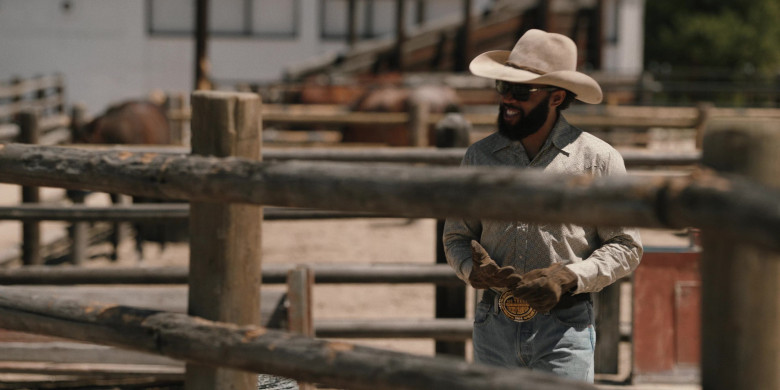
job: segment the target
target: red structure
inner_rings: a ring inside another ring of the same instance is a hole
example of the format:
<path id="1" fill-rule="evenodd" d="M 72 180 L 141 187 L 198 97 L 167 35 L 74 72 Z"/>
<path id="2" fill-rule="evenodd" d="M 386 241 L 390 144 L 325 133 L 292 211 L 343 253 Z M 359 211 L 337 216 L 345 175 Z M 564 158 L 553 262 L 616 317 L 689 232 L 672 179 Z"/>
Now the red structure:
<path id="1" fill-rule="evenodd" d="M 700 364 L 701 328 L 700 252 L 696 251 L 690 252 L 646 252 L 634 275 L 633 312 L 633 373 L 635 381 L 683 381 L 698 380 L 698 369 Z"/>

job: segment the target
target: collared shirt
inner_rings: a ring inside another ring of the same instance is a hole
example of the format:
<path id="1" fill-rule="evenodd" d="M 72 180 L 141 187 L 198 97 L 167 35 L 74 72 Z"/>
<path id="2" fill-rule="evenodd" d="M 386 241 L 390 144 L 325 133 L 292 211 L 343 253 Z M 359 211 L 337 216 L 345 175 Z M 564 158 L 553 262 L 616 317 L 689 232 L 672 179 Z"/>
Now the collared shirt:
<path id="1" fill-rule="evenodd" d="M 477 240 L 499 265 L 512 265 L 522 274 L 534 269 L 547 267 L 554 263 L 563 263 L 578 276 L 578 285 L 574 293 L 594 292 L 598 291 L 634 270 L 638 266 L 643 251 L 638 231 L 633 228 L 585 226 L 555 223 L 528 223 L 521 221 L 508 221 L 457 219 L 449 218 L 445 224 L 443 238 L 447 260 L 462 280 L 467 281 L 472 268 L 470 240 Z M 610 145 L 594 136 L 570 125 L 562 115 L 537 155 L 531 161 L 520 142 L 512 141 L 497 132 L 475 143 L 467 149 L 461 165 L 502 166 L 537 169 L 553 173 L 603 175 L 626 174 L 622 156 Z"/>

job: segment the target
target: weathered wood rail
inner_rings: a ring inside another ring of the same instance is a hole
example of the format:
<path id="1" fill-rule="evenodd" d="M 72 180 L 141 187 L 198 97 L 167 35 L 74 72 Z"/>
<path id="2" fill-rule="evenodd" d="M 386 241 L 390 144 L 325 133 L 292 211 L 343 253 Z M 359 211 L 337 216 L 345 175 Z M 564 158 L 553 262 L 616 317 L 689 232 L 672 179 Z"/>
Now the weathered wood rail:
<path id="1" fill-rule="evenodd" d="M 702 376 L 705 388 L 778 388 L 776 368 L 779 361 L 776 309 L 753 323 L 741 307 L 750 308 L 753 300 L 777 309 L 778 293 L 768 282 L 780 275 L 776 252 L 780 250 L 780 196 L 776 182 L 777 156 L 749 152 L 777 144 L 769 125 L 743 128 L 731 127 L 708 135 L 703 160 L 723 174 L 704 171 L 686 177 L 581 177 L 493 168 L 408 167 L 320 162 L 261 162 L 227 156 L 237 131 L 210 135 L 211 139 L 224 147 L 217 157 L 177 156 L 121 151 L 87 151 L 64 148 L 15 145 L 0 146 L 0 181 L 20 184 L 63 187 L 188 200 L 197 203 L 213 202 L 387 213 L 403 217 L 458 217 L 508 219 L 585 224 L 679 228 L 690 226 L 702 228 L 705 236 L 719 243 L 715 256 L 723 255 L 720 263 L 737 264 L 723 245 L 735 242 L 755 259 L 735 283 L 730 277 L 735 267 L 712 267 L 703 281 L 705 329 L 726 301 L 736 308 L 729 322 L 751 333 L 724 338 L 729 326 L 702 333 L 709 352 L 736 352 L 710 355 L 703 365 Z M 31 297 L 0 289 L 0 324 L 5 327 L 57 335 L 158 353 L 188 361 L 187 386 L 196 386 L 188 379 L 202 377 L 203 367 L 216 366 L 271 373 L 324 384 L 354 388 L 523 388 L 593 388 L 540 374 L 489 369 L 438 359 L 415 358 L 245 326 L 217 323 L 186 316 L 105 305 L 89 306 Z M 239 254 L 236 239 L 216 244 L 220 264 L 227 262 L 231 267 L 211 269 L 214 279 L 228 284 L 232 275 L 255 260 Z M 211 113 L 223 124 L 255 126 L 249 108 L 234 106 L 236 110 L 206 109 L 193 118 L 202 130 Z M 251 386 L 242 380 L 225 379 L 219 370 L 206 376 L 205 389 L 232 383 Z M 205 293 L 212 283 L 201 277 L 214 259 L 191 258 L 191 263 L 202 262 L 197 281 L 192 284 Z M 215 307 L 238 311 L 236 294 L 216 293 Z M 747 292 L 757 268 L 763 271 L 756 280 L 771 293 Z M 246 96 L 232 100 L 224 94 L 196 94 L 198 98 L 245 102 Z M 751 180 L 727 172 L 751 172 L 746 167 L 760 167 Z M 727 298 L 717 292 L 723 285 L 740 294 Z M 238 214 L 219 211 L 214 220 L 227 221 Z M 736 142 L 741 148 L 738 157 L 722 146 Z M 201 239 L 219 236 L 202 226 Z M 736 368 L 723 374 L 722 362 L 727 361 Z M 220 313 L 205 313 L 205 318 L 230 318 Z M 705 239 L 704 253 L 717 248 Z M 240 289 L 255 287 L 242 280 Z M 746 356 L 739 351 L 756 351 Z M 247 300 L 245 309 L 255 304 Z"/>
<path id="2" fill-rule="evenodd" d="M 187 284 L 189 275 L 187 267 L 127 267 L 95 268 L 30 266 L 20 268 L 0 270 L 0 285 L 42 285 L 137 284 Z M 315 275 L 314 283 L 349 284 L 381 283 L 392 284 L 428 284 L 449 285 L 462 283 L 446 264 L 313 264 L 309 266 Z M 262 284 L 276 284 L 285 283 L 288 273 L 296 267 L 291 264 L 267 264 L 263 266 Z"/>
<path id="3" fill-rule="evenodd" d="M 315 339 L 253 326 L 244 326 L 215 322 L 180 314 L 138 309 L 108 304 L 83 305 L 76 302 L 15 292 L 7 287 L 0 287 L 0 322 L 6 327 L 153 353 L 204 365 L 226 367 L 253 372 L 265 372 L 339 388 L 362 389 L 524 389 L 595 389 L 592 385 L 557 378 L 544 374 L 523 370 L 510 370 L 470 364 L 452 359 L 423 357 L 330 341 Z"/>
<path id="4" fill-rule="evenodd" d="M 17 78 L 0 82 L 0 122 L 10 122 L 13 117 L 25 110 L 33 108 L 38 109 L 48 114 L 64 113 L 65 107 L 64 91 L 65 87 L 64 79 L 61 73 L 49 76 L 39 76 L 27 79 Z"/>
<path id="5" fill-rule="evenodd" d="M 31 266 L 14 269 L 0 270 L 0 285 L 13 286 L 41 286 L 50 290 L 59 286 L 66 288 L 76 285 L 84 286 L 99 285 L 108 295 L 103 298 L 116 303 L 114 290 L 126 289 L 133 285 L 159 285 L 186 284 L 190 281 L 188 267 L 153 267 L 147 268 L 127 267 L 96 268 Z M 472 321 L 466 318 L 454 319 L 432 319 L 428 318 L 368 320 L 345 319 L 317 320 L 308 315 L 306 320 L 313 323 L 312 333 L 318 337 L 339 338 L 431 338 L 462 341 L 471 339 Z M 314 277 L 311 284 L 432 284 L 442 286 L 458 286 L 462 284 L 447 264 L 314 264 L 307 267 Z M 297 268 L 291 264 L 268 264 L 263 267 L 262 284 L 288 284 L 289 295 L 298 290 L 289 284 L 290 273 Z M 177 312 L 186 312 L 186 301 L 176 303 Z M 164 299 L 170 307 L 175 296 L 167 292 Z M 142 290 L 131 294 L 137 296 L 149 295 Z M 265 313 L 263 323 L 267 323 L 272 315 Z M 276 305 L 268 307 L 267 303 L 260 307 L 272 311 Z M 140 300 L 144 302 L 153 302 L 152 298 Z M 161 309 L 166 307 L 155 304 L 154 308 Z M 288 310 L 293 310 L 295 305 L 289 304 Z M 59 292 L 59 296 L 69 296 L 64 292 Z M 276 296 L 268 298 L 272 301 L 277 301 Z M 261 294 L 262 299 L 266 300 L 265 294 Z"/>
<path id="6" fill-rule="evenodd" d="M 777 191 L 736 177 L 727 178 L 706 172 L 684 177 L 645 177 L 635 176 L 588 178 L 495 168 L 406 167 L 320 162 L 256 162 L 240 159 L 191 156 L 168 156 L 151 153 L 104 151 L 93 152 L 76 149 L 9 144 L 0 148 L 0 181 L 27 185 L 71 188 L 194 201 L 213 201 L 364 212 L 391 213 L 399 217 L 419 217 L 442 218 L 450 216 L 624 226 L 680 228 L 691 226 L 716 229 L 744 241 L 780 249 L 780 211 Z M 535 207 L 511 207 L 518 202 Z"/>
<path id="7" fill-rule="evenodd" d="M 342 162 L 424 164 L 434 165 L 453 166 L 459 165 L 467 148 L 391 147 L 368 147 L 354 148 L 332 147 L 302 148 L 276 148 L 270 147 L 264 149 L 264 161 L 323 161 Z M 701 151 L 661 151 L 631 148 L 619 148 L 627 168 L 648 167 L 671 167 L 690 166 L 698 164 L 701 158 Z M 190 149 L 186 147 L 141 145 L 137 146 L 129 145 L 115 146 L 71 145 L 74 147 L 89 150 L 102 150 L 125 151 L 135 153 L 154 153 L 164 155 L 189 155 Z"/>
<path id="8" fill-rule="evenodd" d="M 657 107 L 635 106 L 606 106 L 584 111 L 565 113 L 567 120 L 574 125 L 586 128 L 649 128 L 653 127 L 672 128 L 699 128 L 706 125 L 706 121 L 725 118 L 755 118 L 780 119 L 780 108 L 717 108 L 704 105 L 699 107 Z M 302 125 L 339 126 L 343 125 L 368 124 L 379 126 L 396 126 L 410 123 L 410 114 L 405 112 L 351 112 L 347 106 L 327 105 L 269 105 L 263 107 L 263 124 L 268 125 Z M 484 113 L 464 112 L 464 117 L 475 126 L 491 126 L 496 124 L 496 113 Z M 167 112 L 172 120 L 190 120 L 192 111 L 187 107 Z M 444 115 L 440 113 L 431 113 L 426 116 L 429 125 L 436 124 Z"/>

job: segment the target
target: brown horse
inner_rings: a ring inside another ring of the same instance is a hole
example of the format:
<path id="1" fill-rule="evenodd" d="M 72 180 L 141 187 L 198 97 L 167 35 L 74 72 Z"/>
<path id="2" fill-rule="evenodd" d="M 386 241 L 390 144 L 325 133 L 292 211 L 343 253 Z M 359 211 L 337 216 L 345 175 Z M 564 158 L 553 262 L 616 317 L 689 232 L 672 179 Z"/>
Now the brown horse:
<path id="1" fill-rule="evenodd" d="M 143 101 L 127 101 L 109 107 L 104 114 L 97 117 L 83 127 L 74 141 L 93 144 L 152 144 L 157 145 L 171 143 L 171 131 L 168 121 L 162 108 L 154 103 Z"/>
<path id="2" fill-rule="evenodd" d="M 167 118 L 161 106 L 147 101 L 126 101 L 110 107 L 101 115 L 95 118 L 78 131 L 74 142 L 94 144 L 145 144 L 152 145 L 171 144 L 171 129 Z M 139 259 L 143 259 L 143 242 L 148 241 L 158 242 L 164 249 L 166 241 L 181 241 L 186 239 L 187 225 L 183 222 L 161 222 L 159 223 L 137 223 L 133 225 L 135 231 L 136 249 Z M 133 197 L 133 203 L 158 203 L 167 201 L 140 197 Z M 115 260 L 118 240 L 115 232 L 111 240 L 114 245 L 114 253 L 110 256 Z M 119 197 L 111 193 L 112 202 L 117 203 Z"/>
<path id="3" fill-rule="evenodd" d="M 460 101 L 454 89 L 445 86 L 431 85 L 425 85 L 414 88 L 404 87 L 393 85 L 385 85 L 368 91 L 352 105 L 352 110 L 356 112 L 409 112 L 412 106 L 419 103 L 425 103 L 431 113 L 441 113 L 459 111 Z M 343 132 L 343 142 L 356 142 L 379 143 L 391 146 L 410 146 L 409 126 L 386 126 L 364 125 L 353 125 L 345 128 Z M 432 143 L 433 134 L 430 134 L 428 143 Z"/>

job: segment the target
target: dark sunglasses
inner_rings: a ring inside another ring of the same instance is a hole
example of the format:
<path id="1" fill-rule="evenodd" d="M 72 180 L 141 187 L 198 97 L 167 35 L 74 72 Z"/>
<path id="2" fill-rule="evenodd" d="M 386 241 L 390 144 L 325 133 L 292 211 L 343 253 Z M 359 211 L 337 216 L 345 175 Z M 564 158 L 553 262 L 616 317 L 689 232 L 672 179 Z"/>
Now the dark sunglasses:
<path id="1" fill-rule="evenodd" d="M 560 89 L 556 87 L 534 87 L 524 84 L 512 83 L 501 80 L 496 80 L 496 89 L 499 94 L 504 95 L 509 94 L 514 100 L 521 101 L 527 101 L 530 97 L 531 93 L 544 90 L 545 91 L 554 91 Z"/>

